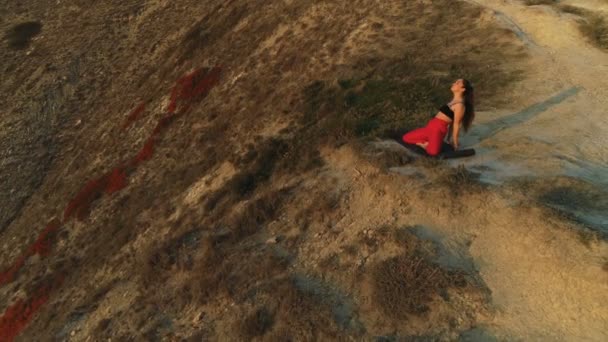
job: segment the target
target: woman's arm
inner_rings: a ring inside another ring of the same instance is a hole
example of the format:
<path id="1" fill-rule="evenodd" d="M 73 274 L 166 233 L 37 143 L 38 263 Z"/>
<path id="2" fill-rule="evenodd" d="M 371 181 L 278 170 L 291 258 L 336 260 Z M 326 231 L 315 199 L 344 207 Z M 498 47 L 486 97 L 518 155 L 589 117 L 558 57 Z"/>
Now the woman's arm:
<path id="1" fill-rule="evenodd" d="M 454 149 L 458 149 L 459 145 L 459 133 L 463 117 L 464 117 L 464 111 L 465 109 L 463 104 L 456 104 L 458 105 L 454 105 L 453 112 L 454 110 L 454 119 L 452 125 L 452 145 Z"/>

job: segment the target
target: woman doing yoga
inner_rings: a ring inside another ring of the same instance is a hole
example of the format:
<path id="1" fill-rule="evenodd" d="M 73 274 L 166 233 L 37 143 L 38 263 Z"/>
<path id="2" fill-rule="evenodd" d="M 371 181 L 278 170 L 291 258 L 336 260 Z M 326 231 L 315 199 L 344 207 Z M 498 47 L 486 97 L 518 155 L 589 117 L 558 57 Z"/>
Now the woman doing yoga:
<path id="1" fill-rule="evenodd" d="M 456 151 L 459 146 L 459 135 L 461 127 L 467 132 L 470 127 L 475 117 L 474 106 L 474 90 L 470 82 L 465 79 L 459 79 L 451 85 L 451 90 L 453 94 L 453 98 L 451 102 L 439 108 L 439 112 L 431 119 L 425 127 L 416 129 L 405 134 L 401 139 L 406 143 L 411 144 L 415 144 L 424 148 L 429 155 L 434 156 L 438 155 L 441 151 L 442 145 L 451 124 L 452 130 L 452 146 Z"/>

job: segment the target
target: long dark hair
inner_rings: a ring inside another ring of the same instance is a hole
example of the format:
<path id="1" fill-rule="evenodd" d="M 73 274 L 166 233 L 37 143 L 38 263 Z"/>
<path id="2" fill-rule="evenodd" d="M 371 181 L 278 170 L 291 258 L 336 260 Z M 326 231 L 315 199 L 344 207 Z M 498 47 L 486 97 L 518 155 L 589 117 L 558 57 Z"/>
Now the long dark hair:
<path id="1" fill-rule="evenodd" d="M 474 89 L 470 81 L 463 79 L 465 90 L 463 94 L 465 103 L 465 111 L 463 119 L 463 126 L 466 133 L 468 131 L 475 117 L 474 102 Z"/>

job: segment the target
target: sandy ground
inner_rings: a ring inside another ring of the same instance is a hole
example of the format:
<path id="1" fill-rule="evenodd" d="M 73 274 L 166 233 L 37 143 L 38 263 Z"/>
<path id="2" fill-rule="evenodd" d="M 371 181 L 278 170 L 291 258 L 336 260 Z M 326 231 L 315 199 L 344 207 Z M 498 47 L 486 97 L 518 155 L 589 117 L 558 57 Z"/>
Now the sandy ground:
<path id="1" fill-rule="evenodd" d="M 605 52 L 588 45 L 578 30 L 573 15 L 561 13 L 550 6 L 523 6 L 515 1 L 473 1 L 503 15 L 519 27 L 526 38 L 532 56 L 531 60 L 533 75 L 512 91 L 520 96 L 509 107 L 488 113 L 480 113 L 479 120 L 483 125 L 473 132 L 468 141 L 483 140 L 481 146 L 500 148 L 500 157 L 531 169 L 534 173 L 543 175 L 566 174 L 582 177 L 604 186 L 608 183 L 608 152 L 605 147 L 607 143 L 608 120 L 605 115 L 605 109 L 608 104 L 608 82 L 605 76 L 608 72 L 608 62 Z M 524 116 L 512 130 L 507 125 L 493 134 L 490 140 L 484 131 L 483 123 L 510 116 Z M 482 135 L 481 140 L 476 134 Z M 581 1 L 575 3 L 588 3 Z"/>

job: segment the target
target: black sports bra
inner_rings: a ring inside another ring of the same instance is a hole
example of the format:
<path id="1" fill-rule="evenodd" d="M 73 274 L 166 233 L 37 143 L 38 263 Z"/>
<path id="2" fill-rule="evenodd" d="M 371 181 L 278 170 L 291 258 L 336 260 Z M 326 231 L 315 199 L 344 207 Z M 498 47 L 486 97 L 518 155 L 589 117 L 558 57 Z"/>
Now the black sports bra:
<path id="1" fill-rule="evenodd" d="M 450 104 L 453 105 L 459 103 L 465 103 L 462 101 L 457 101 L 459 102 L 449 103 L 444 105 L 439 108 L 440 113 L 441 112 L 453 120 L 454 118 L 454 113 L 452 109 L 450 108 Z"/>

